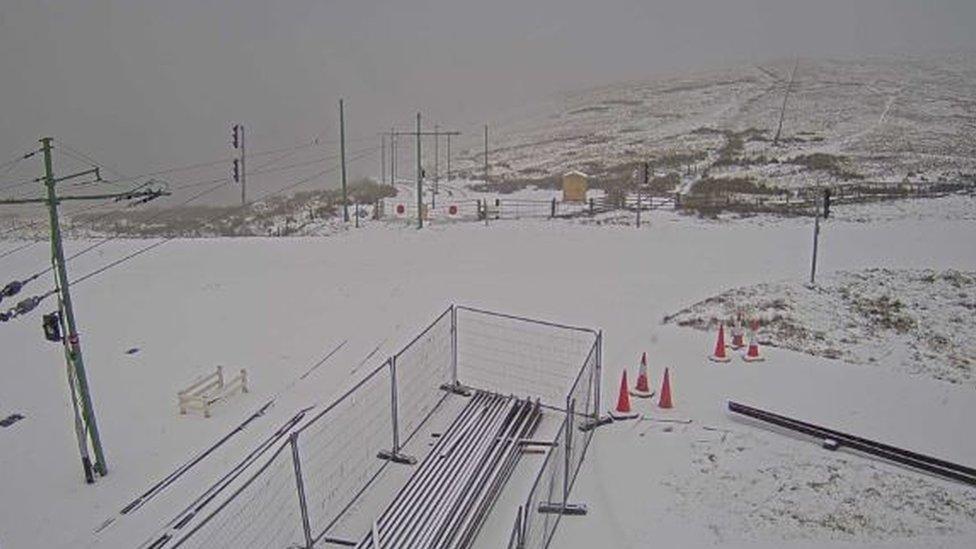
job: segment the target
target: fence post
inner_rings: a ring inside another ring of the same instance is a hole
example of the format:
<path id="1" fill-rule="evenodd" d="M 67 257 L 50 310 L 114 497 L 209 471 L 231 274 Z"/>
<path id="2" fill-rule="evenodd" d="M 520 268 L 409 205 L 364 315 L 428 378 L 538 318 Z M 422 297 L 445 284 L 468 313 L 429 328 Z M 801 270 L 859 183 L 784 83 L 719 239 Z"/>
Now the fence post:
<path id="1" fill-rule="evenodd" d="M 455 388 L 458 384 L 458 342 L 457 319 L 457 313 L 456 304 L 451 304 L 451 327 L 452 349 L 452 377 L 451 381 Z"/>
<path id="2" fill-rule="evenodd" d="M 509 549 L 521 549 L 524 547 L 523 532 L 523 524 L 522 519 L 523 507 L 520 505 L 517 513 L 515 522 L 512 533 L 511 533 L 508 546 Z"/>
<path id="3" fill-rule="evenodd" d="M 400 449 L 399 442 L 398 407 L 397 383 L 396 368 L 396 356 L 389 358 L 391 381 L 391 399 L 392 421 L 392 455 L 398 454 Z"/>
<path id="4" fill-rule="evenodd" d="M 552 198 L 551 202 L 550 215 L 550 219 L 554 218 L 555 217 L 556 209 L 556 198 Z"/>
<path id="5" fill-rule="evenodd" d="M 399 425 L 398 420 L 398 394 L 396 370 L 396 357 L 395 355 L 388 360 L 391 379 L 391 399 L 392 439 L 392 447 L 390 451 L 383 450 L 378 453 L 377 457 L 381 459 L 388 460 L 397 463 L 412 465 L 416 463 L 416 458 L 400 453 Z"/>
<path id="6" fill-rule="evenodd" d="M 307 505 L 297 441 L 298 439 L 298 432 L 292 432 L 289 438 L 292 453 L 293 463 L 296 481 L 297 493 L 299 501 L 302 523 L 303 532 L 305 537 L 305 549 L 313 549 L 313 542 L 311 534 Z"/>
<path id="7" fill-rule="evenodd" d="M 594 404 L 594 419 L 599 419 L 601 407 L 602 385 L 602 330 L 600 330 L 597 335 L 596 346 L 596 376 Z"/>
<path id="8" fill-rule="evenodd" d="M 594 200 L 595 199 L 591 198 L 589 200 L 589 214 L 592 215 L 594 214 Z"/>
<path id="9" fill-rule="evenodd" d="M 564 445 L 564 458 L 563 493 L 562 506 L 564 510 L 569 500 L 571 456 L 573 423 L 574 406 L 575 400 L 568 396 L 567 403 L 565 429 L 564 436 L 565 440 Z"/>

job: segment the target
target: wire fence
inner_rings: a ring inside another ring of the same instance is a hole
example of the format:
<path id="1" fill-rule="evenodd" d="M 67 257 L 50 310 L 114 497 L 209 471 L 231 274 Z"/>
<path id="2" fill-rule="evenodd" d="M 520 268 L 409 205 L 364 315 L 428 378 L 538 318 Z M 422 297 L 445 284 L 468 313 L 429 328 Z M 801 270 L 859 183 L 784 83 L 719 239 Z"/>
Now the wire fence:
<path id="1" fill-rule="evenodd" d="M 570 495 L 593 434 L 593 428 L 599 420 L 600 394 L 600 376 L 602 348 L 602 334 L 598 334 L 571 389 L 565 398 L 565 416 L 548 452 L 525 503 L 519 508 L 509 543 L 509 549 L 538 549 L 549 548 L 562 515 L 570 511 L 572 506 Z"/>
<path id="2" fill-rule="evenodd" d="M 394 435 L 393 412 L 391 395 L 393 383 L 389 360 L 368 374 L 366 378 L 298 432 L 299 455 L 304 478 L 310 535 L 314 540 L 322 537 L 357 499 L 363 489 L 371 484 L 388 462 L 377 458 L 378 453 L 393 448 Z"/>
<path id="3" fill-rule="evenodd" d="M 443 198 L 431 203 L 428 198 L 422 206 L 422 215 L 426 222 L 476 221 L 531 219 L 547 219 L 562 218 L 603 213 L 615 209 L 605 197 L 597 197 L 584 201 L 573 201 L 506 198 L 484 199 L 459 199 Z M 411 222 L 417 219 L 417 202 L 404 197 L 383 198 L 383 204 L 379 211 L 383 212 L 383 217 Z M 664 202 L 652 202 L 646 197 L 642 203 L 642 209 L 660 209 L 666 206 Z M 668 203 L 673 207 L 673 200 Z"/>
<path id="4" fill-rule="evenodd" d="M 458 306 L 456 310 L 458 333 L 457 378 L 462 385 L 528 398 L 538 398 L 551 407 L 562 409 L 567 395 L 598 334 L 592 330 L 529 319 L 466 307 Z"/>
<path id="5" fill-rule="evenodd" d="M 175 521 L 176 526 L 146 544 L 153 549 L 176 547 L 312 547 L 323 542 L 345 542 L 332 534 L 337 524 L 381 475 L 389 462 L 414 463 L 413 458 L 404 454 L 404 447 L 424 426 L 452 392 L 464 393 L 473 388 L 493 393 L 529 397 L 566 414 L 555 443 L 549 451 L 528 503 L 566 502 L 591 434 L 577 429 L 596 417 L 599 408 L 601 335 L 596 331 L 451 305 L 401 350 L 368 373 L 362 380 L 277 445 L 268 446 L 269 458 L 249 477 L 226 483 L 221 489 L 234 487 L 234 491 L 199 521 Z M 555 516 L 537 517 L 527 512 L 515 536 L 521 540 L 528 534 L 549 542 L 559 518 Z M 535 533 L 540 524 L 544 533 Z"/>
<path id="6" fill-rule="evenodd" d="M 305 545 L 302 526 L 300 503 L 296 489 L 296 476 L 289 442 L 279 446 L 270 459 L 208 517 L 173 545 L 173 547 L 194 548 L 293 547 Z M 169 538 L 165 536 L 150 547 L 164 547 Z"/>
<path id="7" fill-rule="evenodd" d="M 625 194 L 595 196 L 583 201 L 566 201 L 554 197 L 548 200 L 503 197 L 470 199 L 445 196 L 423 206 L 423 217 L 429 221 L 479 221 L 529 219 L 548 219 L 590 216 L 615 211 L 686 210 L 704 212 L 734 211 L 791 215 L 813 215 L 822 205 L 822 193 L 825 187 L 816 186 L 802 189 L 770 189 L 759 192 L 737 192 L 730 190 L 706 193 L 691 192 L 637 193 L 631 190 Z M 952 195 L 976 195 L 976 184 L 970 178 L 958 181 L 897 183 L 860 181 L 830 185 L 833 204 L 842 205 L 915 198 L 937 198 Z M 386 198 L 384 211 L 391 217 L 412 220 L 417 219 L 417 205 L 407 197 Z"/>

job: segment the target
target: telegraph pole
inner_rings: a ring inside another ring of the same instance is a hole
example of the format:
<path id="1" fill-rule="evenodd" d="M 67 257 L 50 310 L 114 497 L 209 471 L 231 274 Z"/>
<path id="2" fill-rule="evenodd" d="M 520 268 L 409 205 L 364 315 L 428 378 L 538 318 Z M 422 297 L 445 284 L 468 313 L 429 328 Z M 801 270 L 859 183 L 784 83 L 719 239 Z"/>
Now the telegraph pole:
<path id="1" fill-rule="evenodd" d="M 419 111 L 416 116 L 416 145 L 417 165 L 416 169 L 417 185 L 417 203 L 418 225 L 418 229 L 423 229 L 423 214 L 422 210 L 423 202 L 422 194 L 423 188 L 423 174 L 421 158 L 421 114 Z"/>
<path id="2" fill-rule="evenodd" d="M 484 126 L 484 179 L 486 186 L 488 182 L 488 126 L 486 123 Z"/>
<path id="3" fill-rule="evenodd" d="M 390 162 L 391 166 L 390 171 L 390 180 L 391 186 L 395 186 L 396 158 L 396 136 L 395 129 L 391 127 L 390 137 L 391 145 L 391 151 Z"/>
<path id="4" fill-rule="evenodd" d="M 343 218 L 344 222 L 348 222 L 349 218 L 347 194 L 347 180 L 345 148 L 344 113 L 344 102 L 341 98 L 339 101 L 340 119 L 340 145 L 341 167 L 342 200 L 343 204 Z"/>
<path id="5" fill-rule="evenodd" d="M 386 183 L 386 136 L 382 134 L 381 135 L 381 183 Z"/>
<path id="6" fill-rule="evenodd" d="M 94 175 L 97 181 L 101 181 L 98 167 L 58 178 L 54 176 L 52 154 L 52 138 L 46 137 L 40 140 L 44 157 L 45 174 L 43 178 L 46 194 L 44 198 L 0 200 L 0 204 L 46 204 L 48 208 L 51 234 L 52 263 L 60 312 L 59 321 L 64 329 L 63 343 L 79 446 L 86 482 L 93 483 L 95 473 L 105 477 L 108 470 L 99 432 L 84 363 L 76 319 L 74 313 L 58 214 L 58 206 L 61 201 L 79 200 L 131 199 L 142 198 L 148 201 L 170 193 L 157 190 L 139 190 L 120 193 L 74 196 L 58 196 L 55 185 L 60 182 L 88 175 Z M 92 463 L 88 451 L 89 443 L 96 461 Z"/>
<path id="7" fill-rule="evenodd" d="M 451 181 L 451 136 L 449 133 L 447 136 L 446 164 L 447 163 L 446 169 L 447 173 L 446 177 L 449 182 Z"/>
<path id="8" fill-rule="evenodd" d="M 423 201 L 423 172 L 422 163 L 421 140 L 421 136 L 460 135 L 460 131 L 443 131 L 439 130 L 426 132 L 421 130 L 421 114 L 417 112 L 416 131 L 412 132 L 391 132 L 391 139 L 395 139 L 398 135 L 412 136 L 416 136 L 416 148 L 417 154 L 416 163 L 417 191 L 418 223 L 418 228 L 423 228 L 423 219 L 422 215 Z"/>
<path id="9" fill-rule="evenodd" d="M 777 130 L 774 137 L 773 146 L 777 145 L 780 138 L 782 128 L 785 116 L 785 112 L 788 98 L 793 86 L 796 71 L 798 67 L 798 57 L 795 58 L 793 67 L 791 71 L 785 92 L 779 118 Z"/>
<path id="10" fill-rule="evenodd" d="M 434 137 L 435 141 L 434 146 L 434 154 L 435 158 L 434 167 L 434 186 L 432 196 L 432 207 L 436 207 L 436 196 L 439 191 L 439 136 L 439 125 L 435 125 L 435 133 Z"/>
<path id="11" fill-rule="evenodd" d="M 71 364 L 81 399 L 82 415 L 95 456 L 95 464 L 83 463 L 86 472 L 93 467 L 98 474 L 105 476 L 108 470 L 100 437 L 84 365 L 81 346 L 69 288 L 70 284 L 65 263 L 58 213 L 58 202 L 53 171 L 51 137 L 41 138 L 44 153 L 45 175 L 45 183 L 50 222 L 53 259 L 60 306 L 63 311 L 66 330 L 65 345 L 68 359 Z"/>

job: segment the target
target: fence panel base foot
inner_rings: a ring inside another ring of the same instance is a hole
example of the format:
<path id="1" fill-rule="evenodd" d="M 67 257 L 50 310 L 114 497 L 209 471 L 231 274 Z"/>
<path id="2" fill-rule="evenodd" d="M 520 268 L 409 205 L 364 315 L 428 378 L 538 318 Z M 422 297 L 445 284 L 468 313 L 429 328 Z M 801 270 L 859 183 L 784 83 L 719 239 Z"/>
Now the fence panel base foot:
<path id="1" fill-rule="evenodd" d="M 580 503 L 576 504 L 570 503 L 565 504 L 556 502 L 541 502 L 538 507 L 538 512 L 548 514 L 557 514 L 575 516 L 582 516 L 587 514 L 588 510 L 586 504 Z"/>
<path id="2" fill-rule="evenodd" d="M 400 453 L 385 450 L 379 452 L 376 456 L 380 459 L 391 461 L 391 462 L 409 465 L 413 465 L 417 463 L 417 459 L 415 457 Z"/>
<path id="3" fill-rule="evenodd" d="M 473 390 L 459 383 L 452 384 L 441 384 L 440 389 L 454 394 L 463 396 L 468 397 L 473 394 Z"/>
<path id="4" fill-rule="evenodd" d="M 325 544 L 330 544 L 342 546 L 355 547 L 358 543 L 355 541 L 331 537 L 326 537 L 322 538 L 321 542 Z"/>
<path id="5" fill-rule="evenodd" d="M 600 426 L 609 424 L 613 422 L 613 418 L 609 416 L 605 416 L 593 420 L 589 420 L 582 423 L 579 427 L 580 431 L 586 432 L 594 429 Z"/>

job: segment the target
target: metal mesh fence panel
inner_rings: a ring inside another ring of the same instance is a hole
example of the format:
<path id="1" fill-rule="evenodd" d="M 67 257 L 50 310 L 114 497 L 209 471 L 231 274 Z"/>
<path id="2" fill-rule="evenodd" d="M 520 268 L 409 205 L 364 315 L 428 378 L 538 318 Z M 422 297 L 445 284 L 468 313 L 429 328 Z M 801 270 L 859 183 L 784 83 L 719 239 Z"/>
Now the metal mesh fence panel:
<path id="1" fill-rule="evenodd" d="M 566 434 L 566 442 L 568 457 L 569 471 L 567 491 L 571 488 L 583 459 L 593 433 L 592 429 L 581 429 L 589 423 L 597 419 L 598 412 L 595 408 L 596 404 L 595 394 L 599 389 L 597 381 L 598 371 L 598 343 L 594 342 L 585 362 L 573 387 L 566 398 L 567 419 L 571 425 Z"/>
<path id="2" fill-rule="evenodd" d="M 278 448 L 273 457 L 220 506 L 195 528 L 173 546 L 185 548 L 300 547 L 305 545 L 300 506 L 297 494 L 295 471 L 289 444 L 285 443 Z"/>
<path id="3" fill-rule="evenodd" d="M 595 339 L 593 331 L 457 306 L 458 353 L 457 364 L 458 381 L 465 385 L 505 394 L 511 394 L 525 398 L 541 398 L 545 404 L 561 408 L 565 405 L 566 396 Z"/>
<path id="4" fill-rule="evenodd" d="M 560 425 L 559 432 L 554 440 L 554 445 L 549 451 L 531 492 L 526 500 L 524 527 L 524 548 L 528 549 L 537 548 L 544 548 L 548 546 L 559 522 L 560 513 L 542 512 L 540 506 L 547 504 L 563 505 L 564 501 L 563 484 L 564 486 L 566 457 L 564 439 L 566 428 L 565 419 Z"/>
<path id="5" fill-rule="evenodd" d="M 378 458 L 377 454 L 392 447 L 393 433 L 392 410 L 392 389 L 389 362 L 385 362 L 301 430 L 298 441 L 310 524 L 313 536 L 318 537 L 332 525 L 372 482 L 388 462 Z"/>
<path id="6" fill-rule="evenodd" d="M 407 442 L 447 394 L 440 389 L 441 385 L 450 383 L 452 379 L 453 357 L 451 308 L 448 308 L 416 338 L 394 357 L 396 374 L 399 438 L 401 446 Z"/>

